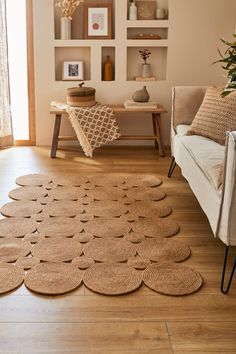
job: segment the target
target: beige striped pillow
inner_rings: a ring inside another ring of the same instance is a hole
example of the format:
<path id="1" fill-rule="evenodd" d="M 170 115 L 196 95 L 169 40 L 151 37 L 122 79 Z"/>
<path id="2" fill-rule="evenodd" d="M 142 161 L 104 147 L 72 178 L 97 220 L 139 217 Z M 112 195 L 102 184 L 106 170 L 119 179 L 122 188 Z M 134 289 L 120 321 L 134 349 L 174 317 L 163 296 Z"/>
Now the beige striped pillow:
<path id="1" fill-rule="evenodd" d="M 211 139 L 217 142 L 222 145 L 225 145 L 226 135 L 227 131 L 231 131 L 236 130 L 236 92 L 233 92 L 227 96 L 223 98 L 220 95 L 222 91 L 222 87 L 209 87 L 207 90 L 201 106 L 198 111 L 187 134 L 188 135 L 200 135 Z"/>

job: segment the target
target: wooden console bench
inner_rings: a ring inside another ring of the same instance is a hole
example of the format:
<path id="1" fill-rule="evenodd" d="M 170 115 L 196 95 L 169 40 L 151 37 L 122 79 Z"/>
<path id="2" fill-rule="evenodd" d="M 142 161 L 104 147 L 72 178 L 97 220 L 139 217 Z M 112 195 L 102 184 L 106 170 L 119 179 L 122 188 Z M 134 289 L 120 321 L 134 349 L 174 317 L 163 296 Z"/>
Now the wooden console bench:
<path id="1" fill-rule="evenodd" d="M 134 109 L 136 108 L 127 109 L 122 105 L 110 105 L 114 112 L 120 114 L 135 113 L 139 114 L 139 113 L 152 115 L 153 129 L 153 135 L 123 135 L 117 140 L 152 140 L 155 142 L 155 146 L 159 151 L 160 156 L 163 157 L 165 156 L 165 151 L 162 137 L 161 122 L 161 114 L 167 112 L 163 107 L 159 105 L 154 109 Z M 64 110 L 57 109 L 56 107 L 51 106 L 50 113 L 55 116 L 54 130 L 53 135 L 51 150 L 51 158 L 55 158 L 58 146 L 58 141 L 72 141 L 79 140 L 75 137 L 67 136 L 59 136 L 60 132 L 61 118 L 64 117 L 68 117 L 68 113 Z"/>

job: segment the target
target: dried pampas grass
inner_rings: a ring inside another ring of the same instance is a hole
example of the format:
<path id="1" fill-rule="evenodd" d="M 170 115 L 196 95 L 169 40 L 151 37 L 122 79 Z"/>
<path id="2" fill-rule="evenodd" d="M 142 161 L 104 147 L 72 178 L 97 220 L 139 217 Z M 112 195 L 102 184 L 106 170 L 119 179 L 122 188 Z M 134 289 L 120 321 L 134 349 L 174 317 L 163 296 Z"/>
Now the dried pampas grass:
<path id="1" fill-rule="evenodd" d="M 60 0 L 55 3 L 55 6 L 58 8 L 60 8 L 62 15 L 62 17 L 66 17 L 67 18 L 72 19 L 72 17 L 75 11 L 80 4 L 84 2 L 84 0 Z"/>

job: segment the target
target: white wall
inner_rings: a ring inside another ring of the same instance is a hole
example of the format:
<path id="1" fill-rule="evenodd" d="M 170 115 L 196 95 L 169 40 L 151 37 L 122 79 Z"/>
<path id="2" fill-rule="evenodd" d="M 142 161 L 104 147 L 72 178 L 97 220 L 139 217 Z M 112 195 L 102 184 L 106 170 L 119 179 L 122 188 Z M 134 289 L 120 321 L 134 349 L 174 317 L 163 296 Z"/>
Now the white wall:
<path id="1" fill-rule="evenodd" d="M 152 98 L 165 106 L 169 112 L 163 116 L 164 139 L 167 146 L 169 142 L 169 134 L 171 107 L 171 87 L 175 85 L 202 85 L 219 84 L 225 81 L 222 70 L 219 65 L 212 65 L 212 62 L 218 59 L 217 48 L 224 48 L 221 44 L 219 38 L 232 39 L 232 34 L 235 30 L 236 10 L 236 0 L 169 0 L 170 17 L 169 36 L 169 43 L 167 63 L 167 80 L 148 84 L 147 86 Z M 53 127 L 53 117 L 49 115 L 49 105 L 52 100 L 65 100 L 65 88 L 73 86 L 73 83 L 55 82 L 54 59 L 54 39 L 53 0 L 33 0 L 34 8 L 35 67 L 36 95 L 36 129 L 38 145 L 50 145 Z M 118 77 L 116 83 L 108 82 L 101 82 L 96 74 L 89 84 L 97 89 L 97 100 L 109 103 L 119 103 L 130 97 L 134 91 L 140 87 L 139 83 L 124 81 L 126 73 Z M 118 117 L 121 130 L 126 133 L 140 133 L 145 134 L 150 133 L 152 128 L 150 119 L 146 116 L 140 117 Z M 116 9 L 116 14 L 120 15 L 118 24 L 116 21 L 116 31 L 117 45 L 123 46 L 119 41 L 119 31 L 124 31 L 122 12 L 126 7 L 126 0 L 119 0 L 119 5 Z M 100 69 L 100 62 L 95 59 L 100 52 L 100 48 L 92 52 L 93 68 L 94 72 Z M 65 121 L 62 126 L 64 135 L 72 132 L 69 122 Z M 124 59 L 117 54 L 117 63 L 125 70 Z"/>

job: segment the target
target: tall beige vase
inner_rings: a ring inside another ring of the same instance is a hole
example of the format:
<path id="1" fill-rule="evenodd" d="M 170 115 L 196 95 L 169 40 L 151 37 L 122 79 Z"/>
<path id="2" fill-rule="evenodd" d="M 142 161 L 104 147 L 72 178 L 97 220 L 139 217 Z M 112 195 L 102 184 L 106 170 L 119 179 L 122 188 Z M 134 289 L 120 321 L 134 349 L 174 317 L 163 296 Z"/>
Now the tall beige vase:
<path id="1" fill-rule="evenodd" d="M 60 25 L 61 25 L 60 30 L 61 36 L 59 37 L 63 40 L 70 40 L 71 38 L 71 19 L 70 19 L 66 17 L 61 17 L 61 21 Z"/>

